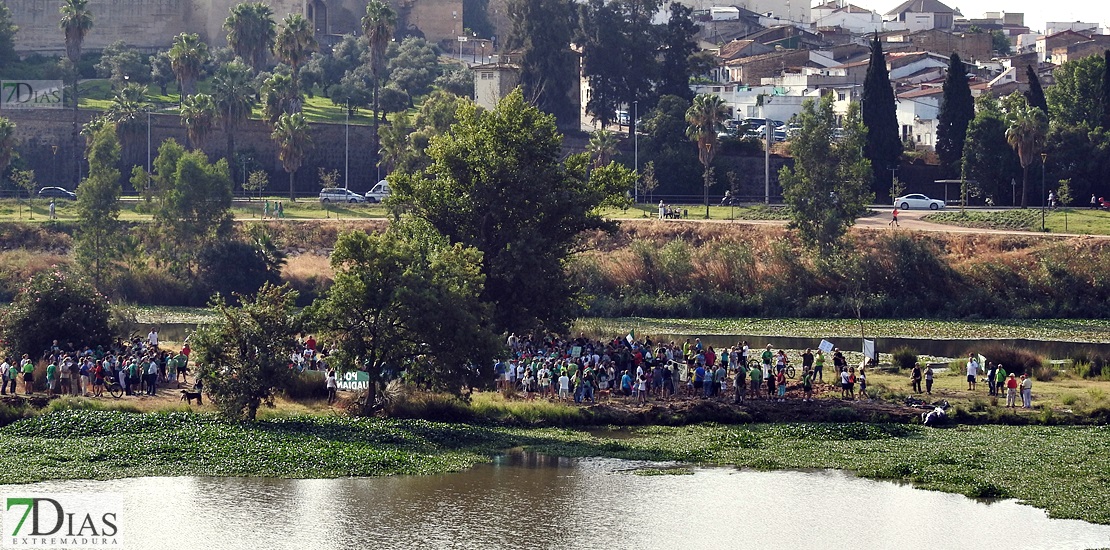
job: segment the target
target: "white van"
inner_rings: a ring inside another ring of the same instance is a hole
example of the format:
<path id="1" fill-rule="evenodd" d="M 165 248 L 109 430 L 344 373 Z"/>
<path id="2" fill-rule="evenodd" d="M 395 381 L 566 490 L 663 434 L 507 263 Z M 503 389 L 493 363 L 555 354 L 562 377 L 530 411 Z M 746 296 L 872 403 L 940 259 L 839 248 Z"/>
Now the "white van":
<path id="1" fill-rule="evenodd" d="M 365 195 L 366 201 L 373 203 L 379 203 L 390 195 L 390 187 L 387 180 L 384 179 L 380 181 L 369 191 Z"/>

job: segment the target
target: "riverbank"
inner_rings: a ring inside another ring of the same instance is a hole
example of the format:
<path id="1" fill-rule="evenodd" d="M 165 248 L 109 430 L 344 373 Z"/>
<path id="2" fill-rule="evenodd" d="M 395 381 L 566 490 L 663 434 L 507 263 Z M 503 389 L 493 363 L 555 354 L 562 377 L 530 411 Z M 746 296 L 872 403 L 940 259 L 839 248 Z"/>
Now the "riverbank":
<path id="1" fill-rule="evenodd" d="M 0 471 L 0 483 L 20 483 L 56 479 L 110 479 L 145 476 L 252 476 L 294 478 L 323 478 L 454 472 L 485 461 L 506 449 L 518 447 L 559 456 L 592 456 L 771 469 L 831 468 L 854 471 L 863 477 L 908 482 L 920 487 L 984 498 L 1016 498 L 1061 517 L 1110 524 L 1110 427 L 962 426 L 940 430 L 907 425 L 854 423 L 742 425 L 699 424 L 690 426 L 629 428 L 613 432 L 547 428 L 534 429 L 331 416 L 305 416 L 267 420 L 251 424 L 226 422 L 210 414 L 101 411 L 59 411 L 21 420 L 0 429 L 0 443 L 7 466 Z"/>

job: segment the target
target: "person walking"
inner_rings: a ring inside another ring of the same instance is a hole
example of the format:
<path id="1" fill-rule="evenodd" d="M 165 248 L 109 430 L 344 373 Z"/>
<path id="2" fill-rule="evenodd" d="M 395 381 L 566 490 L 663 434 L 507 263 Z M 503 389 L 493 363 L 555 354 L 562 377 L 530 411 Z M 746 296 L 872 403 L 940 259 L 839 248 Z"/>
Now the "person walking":
<path id="1" fill-rule="evenodd" d="M 337 376 L 335 370 L 333 369 L 328 371 L 326 379 L 326 386 L 328 397 L 328 404 L 331 405 L 336 401 L 337 383 Z"/>
<path id="2" fill-rule="evenodd" d="M 899 211 L 897 207 L 895 207 L 892 212 L 892 218 L 888 225 L 888 226 L 893 227 L 899 227 L 898 219 Z"/>

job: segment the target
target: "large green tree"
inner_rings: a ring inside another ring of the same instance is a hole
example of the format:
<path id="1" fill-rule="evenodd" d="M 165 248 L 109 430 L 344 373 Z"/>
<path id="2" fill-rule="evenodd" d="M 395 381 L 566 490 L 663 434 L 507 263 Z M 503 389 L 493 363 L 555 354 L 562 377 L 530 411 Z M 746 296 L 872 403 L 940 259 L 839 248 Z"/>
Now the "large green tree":
<path id="1" fill-rule="evenodd" d="M 859 106 L 853 102 L 843 122 L 843 136 L 834 140 L 834 132 L 837 126 L 830 95 L 824 95 L 819 103 L 807 99 L 798 118 L 801 128 L 788 144 L 794 163 L 793 167 L 785 166 L 780 170 L 779 180 L 783 190 L 784 200 L 790 208 L 791 218 L 790 227 L 798 232 L 805 243 L 819 247 L 823 255 L 832 251 L 857 218 L 865 213 L 873 195 L 868 188 L 871 177 L 871 164 L 861 153 L 867 129 L 860 120 Z"/>
<path id="2" fill-rule="evenodd" d="M 233 189 L 227 162 L 223 158 L 213 165 L 202 151 L 187 152 L 171 138 L 164 142 L 155 161 L 155 174 L 153 180 L 162 197 L 161 205 L 154 213 L 154 232 L 150 240 L 157 258 L 173 272 L 180 274 L 192 274 L 197 267 L 196 260 L 201 250 L 210 243 L 227 236 L 231 227 L 230 209 Z"/>
<path id="3" fill-rule="evenodd" d="M 247 67 L 241 63 L 234 61 L 219 68 L 212 81 L 212 93 L 216 106 L 216 116 L 225 133 L 226 143 L 226 157 L 234 176 L 236 167 L 234 160 L 236 151 L 235 138 L 236 131 L 247 120 L 254 105 L 255 89 Z"/>
<path id="4" fill-rule="evenodd" d="M 17 141 L 15 134 L 16 124 L 7 118 L 0 117 L 0 176 L 2 176 L 7 169 L 14 155 Z"/>
<path id="5" fill-rule="evenodd" d="M 577 54 L 569 49 L 577 23 L 576 13 L 570 0 L 509 0 L 507 9 L 511 25 L 510 32 L 505 44 L 507 51 L 520 50 L 521 83 L 528 102 L 553 115 L 560 124 L 572 124 L 578 119 L 578 113 L 569 98 L 569 93 L 578 88 Z"/>
<path id="6" fill-rule="evenodd" d="M 373 103 L 374 119 L 373 124 L 374 138 L 372 150 L 377 162 L 380 163 L 380 137 L 379 133 L 380 109 L 380 89 L 385 67 L 385 59 L 386 51 L 393 37 L 397 16 L 389 4 L 380 0 L 371 0 L 366 7 L 366 12 L 361 21 L 363 33 L 369 46 L 369 66 L 373 80 Z"/>
<path id="7" fill-rule="evenodd" d="M 138 84 L 128 83 L 113 96 L 109 105 L 103 116 L 109 122 L 115 127 L 115 133 L 125 154 L 123 158 L 129 162 L 138 160 L 136 153 L 140 142 L 145 143 L 145 136 L 147 124 L 147 118 L 152 106 L 147 100 L 146 93 L 146 87 Z"/>
<path id="8" fill-rule="evenodd" d="M 975 107 L 968 81 L 966 68 L 958 54 L 952 52 L 943 89 L 943 95 L 938 116 L 936 149 L 943 168 L 949 177 L 960 174 L 964 146 L 968 125 L 975 115 Z"/>
<path id="9" fill-rule="evenodd" d="M 625 49 L 624 37 L 621 31 L 624 22 L 615 2 L 607 2 L 603 0 L 591 0 L 587 3 L 579 6 L 579 18 L 580 24 L 577 41 L 582 47 L 583 76 L 587 79 L 590 87 L 590 94 L 586 104 L 586 110 L 603 128 L 608 126 L 617 120 L 617 112 L 623 99 L 623 74 L 628 68 L 623 62 L 622 57 L 613 53 Z"/>
<path id="10" fill-rule="evenodd" d="M 276 25 L 272 8 L 263 2 L 247 2 L 233 6 L 223 28 L 227 31 L 227 40 L 229 45 L 236 54 L 248 63 L 255 73 L 259 72 L 264 68 L 267 55 L 273 47 L 276 39 Z"/>
<path id="11" fill-rule="evenodd" d="M 1048 127 L 1048 121 L 1044 113 L 1035 107 L 1029 105 L 1024 96 L 1016 92 L 1003 99 L 1003 108 L 1007 124 L 1006 137 L 1008 142 L 1018 154 L 1023 173 L 1021 200 L 1021 207 L 1026 209 L 1028 192 L 1029 174 L 1029 166 L 1036 160 L 1043 149 Z"/>
<path id="12" fill-rule="evenodd" d="M 0 69 L 19 59 L 15 52 L 14 40 L 19 28 L 14 24 L 10 10 L 4 1 L 0 0 Z"/>
<path id="13" fill-rule="evenodd" d="M 692 8 L 673 1 L 669 6 L 670 13 L 663 41 L 659 79 L 656 89 L 656 95 L 675 95 L 691 101 L 694 95 L 690 87 L 690 78 L 695 75 L 692 59 L 699 50 L 694 38 L 699 29 L 692 19 Z"/>
<path id="14" fill-rule="evenodd" d="M 110 344 L 113 334 L 110 327 L 110 307 L 105 296 L 96 291 L 87 281 L 54 268 L 37 274 L 23 285 L 2 319 L 2 336 L 6 349 L 17 355 L 27 354 L 36 359 L 49 349 L 53 340 L 91 346 Z"/>
<path id="15" fill-rule="evenodd" d="M 117 168 L 121 149 L 116 134 L 116 129 L 111 125 L 104 125 L 93 134 L 87 153 L 89 164 L 89 176 L 82 182 L 77 191 L 77 223 L 74 234 L 74 255 L 81 268 L 91 276 L 94 285 L 100 288 L 107 278 L 105 272 L 110 269 L 118 255 L 125 236 L 119 221 L 120 206 L 119 199 L 121 193 L 120 172 Z"/>
<path id="16" fill-rule="evenodd" d="M 1039 108 L 1048 116 L 1049 111 L 1046 97 L 1038 75 L 1032 65 L 1027 65 L 1027 76 L 1029 83 L 1029 89 L 1025 94 L 1028 101 L 1032 106 Z"/>
<path id="17" fill-rule="evenodd" d="M 301 113 L 281 115 L 275 125 L 271 138 L 277 143 L 279 150 L 279 159 L 289 175 L 289 196 L 291 201 L 296 201 L 295 188 L 295 173 L 300 167 L 306 154 L 312 145 L 311 132 L 309 125 Z"/>
<path id="18" fill-rule="evenodd" d="M 334 346 L 340 370 L 363 370 L 369 374 L 370 386 L 366 407 L 371 410 L 378 404 L 376 396 L 392 372 L 406 371 L 406 379 L 419 380 L 437 389 L 457 394 L 466 386 L 475 385 L 479 366 L 486 366 L 493 358 L 497 343 L 489 320 L 490 306 L 481 299 L 485 277 L 482 272 L 481 251 L 458 243 L 452 244 L 424 222 L 406 222 L 392 226 L 385 232 L 372 235 L 359 231 L 344 233 L 338 239 L 330 260 L 336 280 L 324 297 L 316 301 L 305 313 L 310 325 Z"/>
<path id="19" fill-rule="evenodd" d="M 187 142 L 190 147 L 200 151 L 214 128 L 217 115 L 217 106 L 213 97 L 208 94 L 198 93 L 185 98 L 181 105 L 181 124 L 186 127 Z"/>
<path id="20" fill-rule="evenodd" d="M 1089 56 L 1078 60 L 1069 61 L 1057 67 L 1053 73 L 1055 84 L 1045 91 L 1049 110 L 1049 118 L 1055 123 L 1065 125 L 1077 125 L 1085 123 L 1092 128 L 1102 120 L 1103 109 L 1101 103 L 1102 84 L 1105 70 L 1105 61 L 1102 56 Z"/>
<path id="21" fill-rule="evenodd" d="M 232 306 L 224 297 L 216 295 L 211 306 L 216 321 L 200 326 L 191 340 L 197 364 L 201 366 L 198 375 L 222 414 L 231 418 L 254 420 L 259 408 L 264 405 L 272 405 L 276 394 L 287 387 L 296 375 L 288 366 L 288 354 L 295 344 L 298 323 L 294 315 L 294 305 L 298 293 L 287 286 L 277 286 L 266 284 L 252 297 L 238 296 L 242 304 L 238 307 Z"/>
<path id="22" fill-rule="evenodd" d="M 452 242 L 472 246 L 482 252 L 482 270 L 486 277 L 483 299 L 494 304 L 494 322 L 500 330 L 520 332 L 541 327 L 555 331 L 566 329 L 575 314 L 574 299 L 576 290 L 565 275 L 564 265 L 574 250 L 581 231 L 613 227 L 598 212 L 602 205 L 627 203 L 624 193 L 632 187 L 635 175 L 629 169 L 613 164 L 588 171 L 588 156 L 575 154 L 564 161 L 554 117 L 527 103 L 519 89 L 505 97 L 494 111 L 485 111 L 466 103 L 458 112 L 459 122 L 448 132 L 433 139 L 428 151 L 432 164 L 420 174 L 391 174 L 394 193 L 393 202 L 406 205 L 413 217 L 427 221 Z"/>
<path id="23" fill-rule="evenodd" d="M 871 56 L 864 84 L 861 109 L 863 123 L 867 129 L 864 150 L 865 157 L 870 161 L 872 169 L 872 192 L 881 193 L 891 188 L 891 168 L 897 166 L 902 152 L 902 145 L 899 136 L 895 99 L 881 43 L 876 35 L 871 42 Z"/>
<path id="24" fill-rule="evenodd" d="M 81 171 L 81 163 L 79 143 L 80 133 L 78 116 L 79 100 L 78 80 L 79 76 L 77 64 L 80 59 L 83 42 L 86 36 L 93 26 L 93 16 L 88 7 L 88 0 L 64 0 L 60 9 L 61 17 L 58 24 L 64 35 L 67 61 L 67 72 L 71 78 L 72 129 L 74 174 L 79 175 Z"/>
<path id="25" fill-rule="evenodd" d="M 722 99 L 714 94 L 699 94 L 694 99 L 686 114 L 686 120 L 689 125 L 686 132 L 688 137 L 696 143 L 699 159 L 703 166 L 703 176 L 704 198 L 706 213 L 706 219 L 709 219 L 709 189 L 711 185 L 711 168 L 713 160 L 719 150 L 718 134 L 723 127 L 724 121 L 728 119 L 727 107 Z"/>
<path id="26" fill-rule="evenodd" d="M 299 69 L 309 58 L 311 54 L 319 49 L 311 23 L 300 14 L 288 14 L 283 21 L 283 26 L 277 34 L 273 47 L 273 51 L 276 57 L 286 64 L 290 66 L 291 70 L 294 104 L 293 112 L 299 112 L 301 108 L 301 95 Z"/>
<path id="27" fill-rule="evenodd" d="M 180 86 L 179 98 L 183 102 L 184 96 L 192 94 L 195 90 L 195 86 L 205 64 L 209 58 L 208 47 L 200 38 L 198 34 L 182 33 L 174 37 L 172 46 L 168 53 L 173 71 Z"/>
<path id="28" fill-rule="evenodd" d="M 997 205 L 1008 204 L 1017 205 L 1016 193 L 1012 184 L 1020 173 L 1021 168 L 1017 155 L 1009 145 L 1006 136 L 1007 124 L 995 98 L 987 94 L 982 94 L 976 101 L 976 114 L 967 129 L 965 146 L 963 150 L 962 173 L 966 179 L 975 182 L 969 192 L 974 196 L 989 198 Z"/>
<path id="29" fill-rule="evenodd" d="M 1100 103 L 1102 110 L 1102 116 L 1101 125 L 1105 130 L 1110 130 L 1110 70 L 1106 70 L 1106 67 L 1110 67 L 1110 50 L 1105 50 L 1103 60 L 1104 72 L 1101 86 Z"/>
<path id="30" fill-rule="evenodd" d="M 661 97 L 655 107 L 647 112 L 644 118 L 640 147 L 641 162 L 652 162 L 659 185 L 658 193 L 666 195 L 693 194 L 698 192 L 699 168 L 698 151 L 691 149 L 686 134 L 688 126 L 685 116 L 691 104 L 679 96 L 667 95 Z"/>

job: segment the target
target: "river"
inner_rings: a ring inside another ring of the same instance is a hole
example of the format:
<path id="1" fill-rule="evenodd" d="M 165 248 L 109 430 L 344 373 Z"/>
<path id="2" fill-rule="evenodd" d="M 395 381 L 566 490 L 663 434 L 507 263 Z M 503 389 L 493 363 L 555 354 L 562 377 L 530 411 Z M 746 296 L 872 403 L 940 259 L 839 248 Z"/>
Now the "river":
<path id="1" fill-rule="evenodd" d="M 686 549 L 710 548 L 871 549 L 889 548 L 1064 549 L 1110 546 L 1110 526 L 1047 518 L 1045 511 L 1009 501 L 986 502 L 894 483 L 866 480 L 841 471 L 756 471 L 719 467 L 692 467 L 692 475 L 633 475 L 630 469 L 659 465 L 607 459 L 569 459 L 514 452 L 464 472 L 443 475 L 299 480 L 201 477 L 135 478 L 111 481 L 63 481 L 0 487 L 5 497 L 22 492 L 119 492 L 124 496 L 123 547 L 146 550 L 198 548 L 208 550 L 417 548 Z"/>

